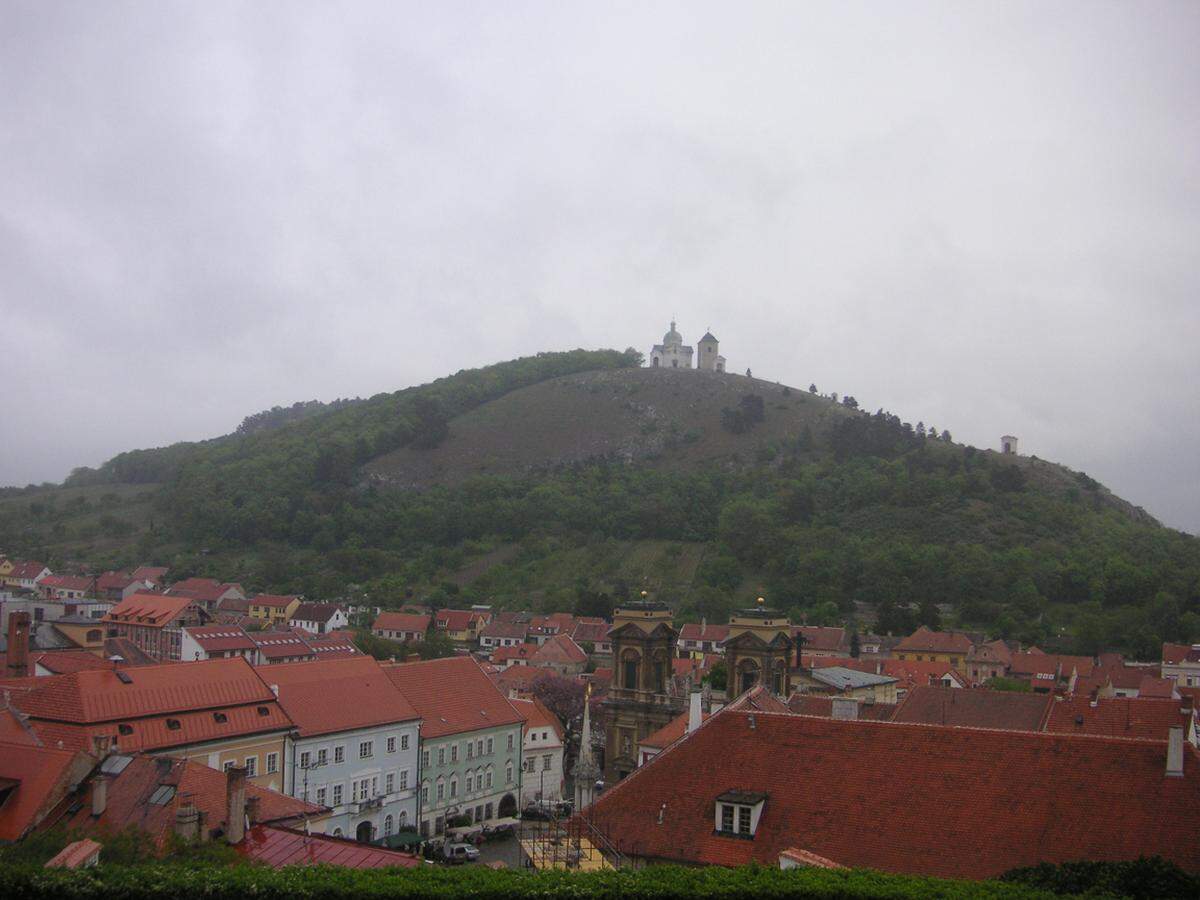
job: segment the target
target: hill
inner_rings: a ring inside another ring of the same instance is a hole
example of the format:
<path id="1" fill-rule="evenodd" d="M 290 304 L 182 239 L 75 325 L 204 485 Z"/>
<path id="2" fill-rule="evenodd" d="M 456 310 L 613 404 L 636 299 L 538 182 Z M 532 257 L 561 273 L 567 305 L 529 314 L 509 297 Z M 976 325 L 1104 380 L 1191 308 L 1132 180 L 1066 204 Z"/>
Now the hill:
<path id="1" fill-rule="evenodd" d="M 336 597 L 350 588 L 385 606 L 432 595 L 437 602 L 487 601 L 500 605 L 596 608 L 644 587 L 675 604 L 683 617 L 719 619 L 760 592 L 795 616 L 900 631 L 922 621 L 968 626 L 1063 649 L 1119 648 L 1145 656 L 1156 653 L 1158 640 L 1200 640 L 1200 541 L 1166 528 L 1081 473 L 1035 458 L 1001 456 L 928 435 L 882 410 L 873 415 L 815 393 L 732 374 L 641 369 L 636 352 L 576 351 L 516 360 L 334 408 L 312 410 L 275 428 L 120 456 L 66 488 L 0 497 L 0 547 L 100 566 L 170 559 L 178 576 L 198 571 L 240 579 L 254 587 Z M 86 517 L 69 492 L 87 487 Z M 101 526 L 100 502 L 116 505 Z"/>

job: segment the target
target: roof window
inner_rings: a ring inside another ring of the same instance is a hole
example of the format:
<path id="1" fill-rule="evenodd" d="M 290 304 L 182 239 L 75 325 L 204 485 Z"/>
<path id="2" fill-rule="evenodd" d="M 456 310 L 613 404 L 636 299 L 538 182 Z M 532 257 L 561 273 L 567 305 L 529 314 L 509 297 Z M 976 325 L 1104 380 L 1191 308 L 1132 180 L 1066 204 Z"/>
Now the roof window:
<path id="1" fill-rule="evenodd" d="M 736 837 L 751 840 L 754 836 L 760 819 L 767 795 L 759 792 L 729 791 L 716 798 L 714 831 L 716 835 Z"/>
<path id="2" fill-rule="evenodd" d="M 228 719 L 226 713 L 222 712 L 213 712 L 213 718 L 216 723 L 222 724 L 227 723 Z"/>
<path id="3" fill-rule="evenodd" d="M 258 706 L 257 711 L 258 715 L 262 717 L 266 717 L 270 715 L 270 709 L 265 706 Z"/>
<path id="4" fill-rule="evenodd" d="M 119 735 L 127 736 L 133 734 L 133 729 L 132 725 L 125 723 L 118 723 L 118 729 Z"/>
<path id="5" fill-rule="evenodd" d="M 176 787 L 169 785 L 159 785 L 148 799 L 149 803 L 157 805 L 165 805 L 173 799 L 176 793 Z"/>
<path id="6" fill-rule="evenodd" d="M 179 730 L 181 727 L 181 723 L 179 719 L 175 718 L 168 718 L 166 721 L 166 725 L 169 730 Z"/>

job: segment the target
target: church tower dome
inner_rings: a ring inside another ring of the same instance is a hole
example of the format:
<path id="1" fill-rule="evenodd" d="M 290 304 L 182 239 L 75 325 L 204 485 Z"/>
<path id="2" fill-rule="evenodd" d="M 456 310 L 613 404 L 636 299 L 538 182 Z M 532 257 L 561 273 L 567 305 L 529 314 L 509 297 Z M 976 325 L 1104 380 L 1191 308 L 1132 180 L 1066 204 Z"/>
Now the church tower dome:
<path id="1" fill-rule="evenodd" d="M 670 330 L 663 336 L 663 346 L 682 345 L 682 336 L 676 331 L 676 323 L 673 319 L 670 323 Z"/>

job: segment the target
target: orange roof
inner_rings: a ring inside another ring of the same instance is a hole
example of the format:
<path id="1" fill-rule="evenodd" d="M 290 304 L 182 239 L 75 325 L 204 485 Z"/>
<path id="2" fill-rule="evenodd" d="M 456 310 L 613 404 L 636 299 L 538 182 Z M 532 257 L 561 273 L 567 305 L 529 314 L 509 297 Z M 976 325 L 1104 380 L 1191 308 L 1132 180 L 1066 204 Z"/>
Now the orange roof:
<path id="1" fill-rule="evenodd" d="M 50 818 L 54 824 L 86 832 L 117 832 L 132 826 L 149 833 L 155 845 L 162 849 L 173 832 L 176 809 L 189 802 L 202 814 L 204 826 L 209 832 L 225 829 L 227 814 L 227 774 L 198 762 L 162 756 L 114 756 L 108 760 L 128 759 L 128 763 L 119 771 L 109 775 L 105 812 L 98 818 L 92 817 L 90 803 L 75 809 L 70 797 L 63 802 Z M 258 821 L 292 820 L 308 815 L 317 815 L 324 811 L 322 807 L 246 782 L 246 796 L 259 800 Z M 165 802 L 152 802 L 151 797 L 164 798 Z"/>
<path id="2" fill-rule="evenodd" d="M 526 724 L 526 732 L 531 730 L 549 728 L 553 730 L 561 743 L 565 733 L 562 725 L 557 716 L 539 700 L 512 699 L 508 701 L 522 716 Z"/>
<path id="3" fill-rule="evenodd" d="M 644 746 L 661 750 L 682 737 L 687 731 L 690 713 L 685 711 L 660 728 L 638 742 L 639 746 Z M 712 713 L 702 713 L 702 721 L 707 720 Z"/>
<path id="4" fill-rule="evenodd" d="M 431 619 L 430 615 L 400 613 L 396 612 L 381 612 L 372 625 L 373 630 L 425 633 L 429 627 Z"/>
<path id="5" fill-rule="evenodd" d="M 91 859 L 102 849 L 102 845 L 95 841 L 85 838 L 70 843 L 44 864 L 45 868 L 78 868 Z"/>
<path id="6" fill-rule="evenodd" d="M 135 624 L 153 627 L 163 627 L 184 613 L 193 602 L 190 597 L 137 592 L 124 599 L 111 608 L 102 621 L 112 623 L 122 623 Z"/>
<path id="7" fill-rule="evenodd" d="M 828 695 L 794 694 L 788 700 L 788 708 L 795 714 L 832 718 L 833 697 Z M 891 721 L 898 704 L 878 703 L 864 703 L 858 703 L 856 718 L 861 719 L 879 721 Z"/>
<path id="8" fill-rule="evenodd" d="M 346 658 L 274 665 L 260 669 L 259 674 L 270 686 L 279 686 L 279 703 L 297 727 L 302 737 L 306 737 L 419 719 L 418 713 L 402 695 L 373 658 L 366 655 Z"/>
<path id="9" fill-rule="evenodd" d="M 581 665 L 587 662 L 587 655 L 569 635 L 560 633 L 549 639 L 541 647 L 536 650 L 530 660 L 533 665 L 551 664 L 564 665 Z"/>
<path id="10" fill-rule="evenodd" d="M 1162 662 L 1168 664 L 1179 664 L 1185 662 L 1200 662 L 1200 644 L 1192 645 L 1182 644 L 1164 643 L 1162 649 Z"/>
<path id="11" fill-rule="evenodd" d="M 845 867 L 833 861 L 802 849 L 796 848 L 788 848 L 780 853 L 780 857 L 796 862 L 800 866 L 834 869 L 841 869 Z"/>
<path id="12" fill-rule="evenodd" d="M 267 825 L 256 825 L 248 831 L 245 839 L 237 847 L 238 852 L 252 861 L 274 867 L 312 865 L 330 865 L 354 869 L 421 866 L 421 860 L 414 856 L 365 844 L 349 839 L 316 834 L 308 834 L 299 830 Z"/>
<path id="13" fill-rule="evenodd" d="M 1085 696 L 1078 696 L 1067 700 L 1054 702 L 1045 729 L 1050 732 L 1087 734 L 1166 741 L 1170 727 L 1177 726 L 1187 729 L 1191 716 L 1178 699 L 1149 698 L 1102 698 L 1092 702 Z"/>
<path id="14" fill-rule="evenodd" d="M 807 650 L 835 651 L 849 648 L 843 627 L 807 626 L 802 625 L 792 627 L 793 636 L 799 636 L 803 638 L 802 647 Z"/>
<path id="15" fill-rule="evenodd" d="M 90 768 L 90 760 L 83 754 L 70 750 L 39 747 L 26 743 L 0 742 L 0 791 L 7 788 L 10 792 L 0 805 L 0 841 L 16 841 L 24 836 L 72 786 L 72 782 L 83 777 Z"/>
<path id="16" fill-rule="evenodd" d="M 772 864 L 803 835 L 805 850 L 847 866 L 961 878 L 990 878 L 1016 867 L 1083 859 L 1102 861 L 1160 855 L 1193 873 L 1200 869 L 1200 752 L 1185 744 L 1183 777 L 1165 777 L 1166 743 L 1097 737 L 831 719 L 726 709 L 601 795 L 589 810 L 589 820 L 626 853 L 653 860 L 722 865 Z M 764 794 L 765 800 L 753 841 L 713 832 L 716 796 L 731 790 Z"/>
<path id="17" fill-rule="evenodd" d="M 966 654 L 973 646 L 971 641 L 966 635 L 956 632 L 944 632 L 934 631 L 926 626 L 921 626 L 912 634 L 902 639 L 895 647 L 895 651 L 946 653 L 951 654 Z"/>
<path id="18" fill-rule="evenodd" d="M 274 701 L 274 695 L 246 660 L 236 657 L 195 662 L 138 667 L 119 670 L 91 670 L 38 679 L 36 688 L 13 700 L 24 712 L 36 719 L 83 723 L 104 722 L 164 713 L 206 709 L 231 705 Z"/>
<path id="19" fill-rule="evenodd" d="M 425 661 L 384 666 L 384 671 L 422 718 L 421 737 L 437 737 L 522 722 L 522 718 L 472 657 L 452 657 Z"/>
<path id="20" fill-rule="evenodd" d="M 892 721 L 963 726 L 968 727 L 1038 731 L 1044 727 L 1054 701 L 1053 695 L 996 691 L 985 689 L 964 689 L 930 685 L 915 685 L 895 711 Z"/>

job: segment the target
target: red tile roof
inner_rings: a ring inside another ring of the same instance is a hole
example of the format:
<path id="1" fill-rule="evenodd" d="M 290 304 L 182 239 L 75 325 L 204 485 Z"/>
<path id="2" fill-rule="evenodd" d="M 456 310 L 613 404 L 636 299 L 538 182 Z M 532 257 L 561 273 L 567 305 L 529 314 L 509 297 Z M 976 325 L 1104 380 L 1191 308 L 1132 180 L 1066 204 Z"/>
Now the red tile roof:
<path id="1" fill-rule="evenodd" d="M 514 665 L 502 670 L 498 673 L 491 677 L 492 681 L 505 696 L 514 689 L 521 692 L 530 690 L 534 682 L 545 675 L 545 670 L 523 665 Z"/>
<path id="2" fill-rule="evenodd" d="M 399 613 L 400 612 L 381 612 L 372 625 L 373 630 L 384 630 L 389 631 L 425 633 L 428 629 L 432 618 L 428 615 Z"/>
<path id="3" fill-rule="evenodd" d="M 944 653 L 949 654 L 966 654 L 973 645 L 970 639 L 964 634 L 957 632 L 936 632 L 925 626 L 921 626 L 912 634 L 902 639 L 895 647 L 895 651 Z"/>
<path id="4" fill-rule="evenodd" d="M 845 867 L 833 861 L 799 848 L 788 848 L 780 853 L 780 857 L 785 858 L 803 867 L 809 867 L 833 869 L 841 869 Z"/>
<path id="5" fill-rule="evenodd" d="M 338 613 L 341 608 L 335 604 L 311 603 L 306 602 L 300 604 L 292 615 L 292 620 L 321 622 L 326 623 Z"/>
<path id="6" fill-rule="evenodd" d="M 13 705 L 29 716 L 31 726 L 47 746 L 56 746 L 59 741 L 68 747 L 91 750 L 93 736 L 110 737 L 124 750 L 157 749 L 290 728 L 291 724 L 270 690 L 243 658 L 234 658 L 110 670 L 93 670 L 35 679 L 33 687 L 12 696 Z"/>
<path id="7" fill-rule="evenodd" d="M 831 718 L 832 714 L 833 697 L 827 695 L 793 694 L 788 701 L 789 710 L 797 714 Z M 891 721 L 898 704 L 862 702 L 858 704 L 857 719 L 879 721 Z"/>
<path id="8" fill-rule="evenodd" d="M 1053 695 L 996 691 L 985 689 L 966 689 L 926 685 L 919 685 L 912 688 L 896 710 L 892 720 L 898 722 L 934 724 L 1022 731 L 1041 731 L 1044 727 L 1054 701 Z"/>
<path id="9" fill-rule="evenodd" d="M 12 572 L 10 572 L 5 578 L 26 580 L 35 578 L 48 568 L 43 563 L 34 561 L 27 561 L 16 564 Z"/>
<path id="10" fill-rule="evenodd" d="M 1105 735 L 1113 737 L 1136 738 L 1165 741 L 1170 727 L 1177 726 L 1187 728 L 1191 715 L 1180 700 L 1153 698 L 1103 698 L 1092 702 L 1085 695 L 1054 703 L 1046 727 L 1049 732 Z"/>
<path id="11" fill-rule="evenodd" d="M 365 656 L 275 665 L 258 669 L 264 682 L 279 688 L 279 703 L 295 724 L 301 736 L 306 737 L 419 719 L 418 713 L 397 689 L 373 658 Z"/>
<path id="12" fill-rule="evenodd" d="M 531 658 L 531 664 L 536 666 L 545 665 L 581 665 L 587 662 L 587 655 L 569 635 L 560 633 L 549 639 L 539 648 L 535 652 Z"/>
<path id="13" fill-rule="evenodd" d="M 1193 645 L 1164 643 L 1162 650 L 1162 662 L 1168 664 L 1179 664 L 1185 662 L 1200 662 L 1200 644 Z"/>
<path id="14" fill-rule="evenodd" d="M 469 657 L 455 657 L 412 663 L 384 666 L 384 671 L 423 719 L 421 730 L 422 737 L 436 737 L 521 722 L 522 717 L 483 671 L 475 660 Z"/>
<path id="15" fill-rule="evenodd" d="M 70 797 L 47 819 L 47 823 L 91 833 L 120 831 L 132 826 L 149 834 L 155 846 L 162 850 L 173 833 L 176 809 L 190 802 L 202 815 L 203 827 L 209 832 L 223 831 L 227 825 L 227 774 L 197 762 L 162 756 L 134 755 L 120 772 L 109 775 L 105 812 L 96 819 L 91 814 L 91 806 L 86 802 L 72 813 Z M 258 817 L 260 822 L 293 821 L 308 815 L 318 815 L 324 812 L 322 807 L 246 782 L 246 797 L 258 799 Z M 170 794 L 165 803 L 152 802 L 150 798 L 157 792 Z M 174 788 L 169 792 L 160 791 L 161 787 Z"/>
<path id="16" fill-rule="evenodd" d="M 524 641 L 528 630 L 527 625 L 519 623 L 509 623 L 494 621 L 484 627 L 480 633 L 480 637 L 518 639 Z"/>
<path id="17" fill-rule="evenodd" d="M 673 719 L 664 726 L 638 741 L 639 746 L 644 746 L 655 749 L 661 750 L 676 741 L 686 733 L 690 713 L 685 711 Z M 702 713 L 702 722 L 710 717 L 711 713 Z"/>
<path id="18" fill-rule="evenodd" d="M 307 634 L 300 629 L 290 629 L 281 631 L 255 631 L 246 632 L 257 648 L 263 659 L 267 661 L 278 660 L 316 659 L 316 655 L 308 643 Z"/>
<path id="19" fill-rule="evenodd" d="M 554 713 L 539 700 L 512 699 L 508 701 L 526 721 L 526 732 L 531 730 L 552 729 L 561 743 L 565 734 L 562 724 Z"/>
<path id="20" fill-rule="evenodd" d="M 803 637 L 803 650 L 810 652 L 815 651 L 829 652 L 848 649 L 848 644 L 845 633 L 845 629 L 840 627 L 808 626 L 793 626 L 792 631 L 794 637 L 798 635 Z"/>
<path id="21" fill-rule="evenodd" d="M 44 864 L 45 868 L 78 868 L 97 856 L 102 847 L 100 843 L 87 838 L 70 843 Z"/>
<path id="22" fill-rule="evenodd" d="M 1159 854 L 1191 872 L 1200 870 L 1200 753 L 1185 745 L 1183 777 L 1165 777 L 1166 747 L 1163 742 L 1135 742 L 1104 738 L 832 719 L 725 710 L 602 795 L 591 808 L 589 818 L 627 853 L 646 858 L 729 865 L 755 861 L 770 865 L 802 838 L 805 850 L 848 866 L 953 877 L 989 878 L 1015 867 L 1082 859 L 1119 860 Z M 766 799 L 753 841 L 713 833 L 715 798 L 728 790 L 765 793 Z"/>
<path id="23" fill-rule="evenodd" d="M 115 669 L 117 664 L 113 661 L 99 656 L 85 650 L 59 650 L 32 654 L 30 661 L 54 674 L 68 674 L 72 672 L 94 669 Z"/>
<path id="24" fill-rule="evenodd" d="M 435 624 L 440 629 L 456 632 L 468 631 L 474 624 L 482 623 L 484 617 L 472 610 L 460 610 L 444 609 L 438 611 L 435 618 Z"/>
<path id="25" fill-rule="evenodd" d="M 96 588 L 98 591 L 123 590 L 133 583 L 137 580 L 125 572 L 108 571 L 97 577 L 96 582 Z"/>
<path id="26" fill-rule="evenodd" d="M 167 626 L 186 613 L 193 605 L 193 601 L 190 597 L 137 592 L 124 599 L 108 610 L 102 621 L 110 623 L 121 623 L 152 627 L 162 627 Z"/>
<path id="27" fill-rule="evenodd" d="M 699 623 L 686 623 L 680 626 L 679 640 L 721 643 L 728 637 L 729 629 L 728 624 L 723 625 L 711 624 L 703 625 Z"/>
<path id="28" fill-rule="evenodd" d="M 531 644 L 519 644 L 511 646 L 498 647 L 493 650 L 490 658 L 495 663 L 506 663 L 511 660 L 529 660 L 539 648 Z"/>
<path id="29" fill-rule="evenodd" d="M 579 620 L 572 632 L 572 637 L 579 644 L 586 642 L 594 644 L 607 643 L 608 637 L 609 623 L 602 621 L 587 621 Z"/>
<path id="30" fill-rule="evenodd" d="M 133 571 L 132 576 L 139 580 L 147 581 L 153 584 L 160 584 L 165 577 L 168 571 L 168 567 L 140 566 Z"/>
<path id="31" fill-rule="evenodd" d="M 0 841 L 8 842 L 19 840 L 42 819 L 74 783 L 83 777 L 90 768 L 90 761 L 85 755 L 69 750 L 40 747 L 24 742 L 0 742 L 0 789 L 7 787 L 12 790 L 0 805 Z"/>
<path id="32" fill-rule="evenodd" d="M 272 826 L 256 825 L 249 830 L 244 841 L 236 847 L 238 852 L 252 861 L 278 868 L 285 866 L 328 865 L 359 869 L 395 867 L 413 867 L 422 865 L 422 861 L 414 856 L 361 843 L 348 839 L 315 834 L 306 834 L 300 830 Z"/>
<path id="33" fill-rule="evenodd" d="M 195 598 L 208 602 L 216 601 L 223 594 L 232 588 L 241 590 L 240 585 L 233 583 L 222 583 L 212 578 L 192 577 L 173 584 L 170 589 L 170 593 L 179 594 L 187 592 Z"/>
<path id="34" fill-rule="evenodd" d="M 233 650 L 249 650 L 254 649 L 256 645 L 243 628 L 239 626 L 221 625 L 207 625 L 186 627 L 185 632 L 208 653 L 218 653 Z"/>
<path id="35" fill-rule="evenodd" d="M 1157 698 L 1172 698 L 1175 694 L 1175 680 L 1156 677 L 1150 674 L 1144 674 L 1139 682 L 1138 691 L 1138 697 Z"/>

